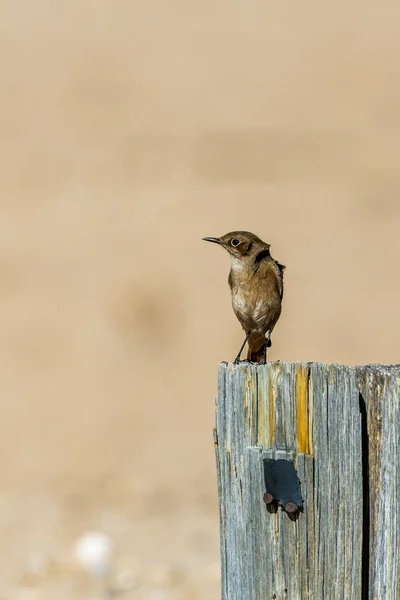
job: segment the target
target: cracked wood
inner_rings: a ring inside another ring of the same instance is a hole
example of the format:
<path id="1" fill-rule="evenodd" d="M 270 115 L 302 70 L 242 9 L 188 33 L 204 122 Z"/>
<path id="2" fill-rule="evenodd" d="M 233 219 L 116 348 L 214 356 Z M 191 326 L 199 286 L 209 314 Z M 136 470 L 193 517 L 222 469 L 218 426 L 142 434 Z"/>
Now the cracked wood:
<path id="1" fill-rule="evenodd" d="M 399 475 L 400 447 L 398 429 L 400 414 L 400 368 L 383 366 L 349 367 L 316 363 L 278 363 L 264 365 L 222 363 L 219 368 L 215 449 L 216 453 L 220 512 L 222 579 L 222 600 L 359 600 L 393 600 L 400 597 Z M 265 457 L 293 459 L 301 484 L 305 509 L 294 522 L 282 511 L 270 515 L 264 503 L 263 461 Z"/>

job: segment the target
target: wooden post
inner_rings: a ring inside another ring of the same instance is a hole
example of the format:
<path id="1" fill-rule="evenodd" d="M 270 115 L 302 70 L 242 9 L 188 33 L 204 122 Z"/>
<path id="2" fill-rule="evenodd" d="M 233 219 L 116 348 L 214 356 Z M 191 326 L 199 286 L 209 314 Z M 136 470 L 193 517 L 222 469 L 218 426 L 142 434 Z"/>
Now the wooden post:
<path id="1" fill-rule="evenodd" d="M 313 363 L 277 363 L 263 365 L 222 363 L 219 368 L 216 429 L 215 436 L 220 514 L 222 578 L 222 600 L 400 600 L 400 366 L 379 366 L 351 367 Z M 272 515 L 263 500 L 265 487 L 263 458 L 292 459 L 300 481 L 304 505 L 295 521 L 282 508 Z"/>

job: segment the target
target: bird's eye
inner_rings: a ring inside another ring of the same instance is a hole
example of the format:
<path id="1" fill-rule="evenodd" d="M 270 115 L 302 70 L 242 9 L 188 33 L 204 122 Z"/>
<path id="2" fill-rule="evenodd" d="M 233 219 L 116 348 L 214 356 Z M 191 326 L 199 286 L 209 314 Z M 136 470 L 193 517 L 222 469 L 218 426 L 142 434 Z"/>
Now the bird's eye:
<path id="1" fill-rule="evenodd" d="M 239 245 L 240 243 L 240 241 L 236 239 L 232 239 L 231 241 L 231 245 L 235 247 Z"/>

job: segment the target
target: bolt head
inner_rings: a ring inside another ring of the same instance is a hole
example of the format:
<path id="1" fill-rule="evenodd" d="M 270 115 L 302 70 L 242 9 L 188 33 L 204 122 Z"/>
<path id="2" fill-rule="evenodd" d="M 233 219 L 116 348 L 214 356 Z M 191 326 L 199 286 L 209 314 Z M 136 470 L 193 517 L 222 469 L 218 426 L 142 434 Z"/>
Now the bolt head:
<path id="1" fill-rule="evenodd" d="M 286 512 L 289 513 L 293 513 L 297 511 L 297 505 L 293 502 L 287 502 L 284 507 Z"/>

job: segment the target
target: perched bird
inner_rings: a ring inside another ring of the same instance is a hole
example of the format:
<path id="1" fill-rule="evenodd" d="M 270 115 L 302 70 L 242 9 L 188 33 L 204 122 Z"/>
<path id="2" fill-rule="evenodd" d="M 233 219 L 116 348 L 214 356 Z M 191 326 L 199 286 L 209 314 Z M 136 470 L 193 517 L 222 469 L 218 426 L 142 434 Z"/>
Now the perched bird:
<path id="1" fill-rule="evenodd" d="M 271 344 L 271 334 L 280 316 L 283 293 L 283 272 L 286 267 L 272 258 L 270 254 L 270 245 L 252 233 L 244 231 L 234 231 L 226 234 L 219 238 L 205 237 L 203 240 L 218 244 L 225 248 L 231 257 L 231 268 L 228 281 L 231 291 L 233 309 L 246 334 L 245 339 L 234 362 L 239 363 L 244 346 L 248 343 L 248 352 L 247 359 L 253 362 L 266 363 L 266 350 Z"/>

